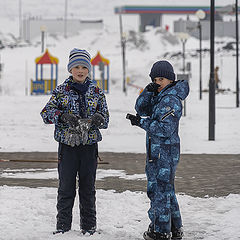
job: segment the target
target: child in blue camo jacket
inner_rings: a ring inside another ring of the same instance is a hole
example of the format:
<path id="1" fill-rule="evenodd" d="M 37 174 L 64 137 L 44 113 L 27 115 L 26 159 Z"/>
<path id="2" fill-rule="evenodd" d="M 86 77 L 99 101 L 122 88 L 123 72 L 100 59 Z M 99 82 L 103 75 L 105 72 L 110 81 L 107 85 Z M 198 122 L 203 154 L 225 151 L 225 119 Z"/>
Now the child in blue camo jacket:
<path id="1" fill-rule="evenodd" d="M 153 82 L 148 84 L 136 101 L 135 107 L 137 114 L 136 116 L 132 115 L 129 118 L 132 124 L 140 127 L 146 131 L 146 137 L 147 157 L 146 161 L 147 189 L 147 194 L 150 200 L 151 204 L 148 214 L 150 219 L 150 224 L 148 230 L 143 235 L 144 239 L 151 240 L 182 239 L 183 235 L 181 215 L 175 193 L 174 182 L 175 174 L 180 155 L 180 139 L 178 133 L 179 123 L 182 113 L 182 101 L 188 96 L 189 90 L 188 82 L 183 80 L 179 81 L 175 81 L 175 74 L 172 65 L 167 61 L 159 61 L 154 63 L 151 69 L 150 76 Z"/>
<path id="2" fill-rule="evenodd" d="M 49 101 L 40 113 L 45 124 L 55 124 L 54 139 L 59 142 L 58 155 L 58 164 L 59 182 L 57 202 L 57 219 L 56 230 L 54 234 L 59 233 L 63 233 L 71 229 L 72 221 L 72 210 L 76 193 L 76 177 L 78 174 L 80 219 L 80 228 L 82 233 L 91 235 L 95 233 L 96 229 L 95 183 L 97 164 L 98 149 L 97 142 L 101 141 L 102 137 L 99 128 L 107 129 L 109 120 L 109 113 L 104 93 L 98 87 L 94 86 L 89 77 L 91 70 L 90 54 L 85 50 L 78 49 L 74 48 L 70 53 L 68 67 L 68 71 L 73 74 L 54 90 Z"/>

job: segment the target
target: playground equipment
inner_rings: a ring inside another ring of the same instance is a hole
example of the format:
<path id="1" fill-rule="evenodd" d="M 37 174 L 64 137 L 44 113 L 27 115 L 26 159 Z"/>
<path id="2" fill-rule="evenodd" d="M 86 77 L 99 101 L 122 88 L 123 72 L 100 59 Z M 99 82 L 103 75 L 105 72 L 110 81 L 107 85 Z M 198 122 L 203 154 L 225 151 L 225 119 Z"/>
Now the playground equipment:
<path id="1" fill-rule="evenodd" d="M 127 85 L 133 87 L 137 89 L 139 89 L 139 95 L 142 93 L 143 89 L 143 88 L 135 84 L 133 84 L 130 82 L 130 78 L 128 77 L 127 76 L 126 81 Z"/>
<path id="2" fill-rule="evenodd" d="M 96 56 L 92 59 L 91 58 L 91 63 L 93 67 L 92 77 L 92 81 L 100 88 L 102 89 L 104 93 L 109 93 L 109 65 L 110 61 L 102 56 L 99 51 L 98 51 Z M 96 79 L 95 76 L 95 66 L 99 66 L 100 75 L 101 77 L 100 79 Z M 106 79 L 105 77 L 106 75 Z"/>
<path id="3" fill-rule="evenodd" d="M 46 49 L 46 50 L 42 56 L 38 57 L 35 59 L 36 67 L 36 79 L 35 81 L 31 80 L 31 94 L 51 94 L 57 85 L 58 73 L 58 62 L 59 62 L 58 58 L 54 57 L 49 53 L 48 49 Z M 44 68 L 43 70 L 43 65 L 44 65 L 46 64 L 50 65 L 50 78 L 45 79 L 43 76 Z M 40 67 L 40 79 L 39 76 L 39 65 Z M 54 76 L 54 65 L 55 67 L 55 79 Z"/>

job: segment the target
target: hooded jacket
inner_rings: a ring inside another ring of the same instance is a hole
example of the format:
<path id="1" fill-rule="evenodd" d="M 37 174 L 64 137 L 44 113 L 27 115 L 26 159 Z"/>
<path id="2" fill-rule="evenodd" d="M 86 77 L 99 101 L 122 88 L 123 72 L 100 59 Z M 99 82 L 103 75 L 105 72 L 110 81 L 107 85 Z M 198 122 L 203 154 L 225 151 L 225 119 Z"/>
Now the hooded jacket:
<path id="1" fill-rule="evenodd" d="M 59 116 L 63 113 L 70 113 L 75 115 L 79 115 L 81 111 L 79 101 L 79 95 L 77 91 L 73 87 L 73 81 L 72 77 L 70 77 L 67 79 L 53 91 L 52 95 L 49 101 L 43 109 L 40 114 L 42 116 L 44 123 L 49 124 L 55 124 L 54 138 L 58 142 L 68 144 L 67 136 L 70 134 L 70 129 L 66 124 L 59 121 Z M 84 114 L 86 118 L 90 118 L 96 112 L 100 114 L 104 117 L 104 123 L 100 128 L 106 129 L 108 126 L 109 118 L 109 114 L 105 96 L 102 90 L 95 86 L 90 79 L 86 80 L 90 82 L 84 98 L 86 108 Z M 87 144 L 90 145 L 102 140 L 101 134 L 99 130 L 91 126 L 88 136 Z"/>
<path id="2" fill-rule="evenodd" d="M 151 92 L 149 92 L 145 89 L 141 94 L 136 101 L 135 109 L 140 116 L 147 117 L 140 120 L 140 127 L 144 129 L 147 133 L 146 138 L 147 152 L 148 160 L 156 160 L 160 158 L 164 158 L 169 157 L 173 159 L 178 160 L 179 158 L 180 144 L 180 139 L 178 133 L 179 123 L 182 113 L 182 105 L 181 101 L 187 97 L 189 93 L 189 86 L 187 81 L 181 80 L 182 81 L 177 81 L 167 86 L 156 96 Z M 174 151 L 172 151 L 171 146 L 174 146 Z M 177 146 L 177 152 L 175 151 Z"/>

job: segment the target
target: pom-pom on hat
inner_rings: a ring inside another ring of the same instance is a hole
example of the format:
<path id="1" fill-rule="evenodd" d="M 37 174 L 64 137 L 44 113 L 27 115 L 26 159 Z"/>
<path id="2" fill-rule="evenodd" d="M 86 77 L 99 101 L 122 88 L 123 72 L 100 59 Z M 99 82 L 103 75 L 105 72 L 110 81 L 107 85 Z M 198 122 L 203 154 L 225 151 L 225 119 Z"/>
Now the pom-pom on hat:
<path id="1" fill-rule="evenodd" d="M 73 48 L 75 49 L 71 50 L 69 57 L 69 62 L 67 67 L 69 72 L 70 72 L 72 68 L 77 66 L 79 65 L 87 67 L 87 68 L 90 74 L 91 70 L 91 57 L 89 53 L 85 50 L 80 50 L 82 49 Z"/>
<path id="2" fill-rule="evenodd" d="M 154 63 L 151 69 L 151 71 L 149 75 L 151 77 L 152 81 L 157 77 L 163 77 L 173 81 L 175 81 L 175 74 L 172 66 L 168 61 L 164 61 L 158 61 Z"/>

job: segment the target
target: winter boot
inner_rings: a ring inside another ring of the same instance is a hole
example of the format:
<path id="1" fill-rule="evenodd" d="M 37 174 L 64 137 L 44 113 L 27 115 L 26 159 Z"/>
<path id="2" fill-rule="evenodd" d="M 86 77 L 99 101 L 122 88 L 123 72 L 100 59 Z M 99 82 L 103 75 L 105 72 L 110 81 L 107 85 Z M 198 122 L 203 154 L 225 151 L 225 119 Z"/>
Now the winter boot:
<path id="1" fill-rule="evenodd" d="M 72 227 L 67 226 L 64 224 L 58 222 L 56 228 L 58 229 L 52 233 L 55 234 L 53 235 L 60 233 L 64 234 L 64 233 L 69 231 L 71 228 Z"/>
<path id="2" fill-rule="evenodd" d="M 92 227 L 92 228 L 88 230 L 84 229 L 81 229 L 81 232 L 84 236 L 85 234 L 92 235 L 96 232 L 96 227 Z"/>
<path id="3" fill-rule="evenodd" d="M 181 228 L 177 229 L 173 229 L 172 231 L 172 235 L 171 239 L 174 240 L 181 240 L 184 235 L 183 230 L 184 229 Z"/>
<path id="4" fill-rule="evenodd" d="M 149 227 L 147 232 L 146 230 L 143 235 L 143 238 L 146 240 L 170 240 L 170 234 L 168 233 L 162 233 L 153 231 L 151 227 Z"/>
<path id="5" fill-rule="evenodd" d="M 69 231 L 70 229 L 69 230 L 57 229 L 57 230 L 53 232 L 53 235 L 61 233 L 64 234 L 64 233 Z"/>

